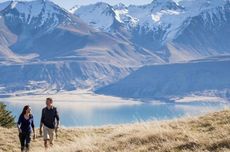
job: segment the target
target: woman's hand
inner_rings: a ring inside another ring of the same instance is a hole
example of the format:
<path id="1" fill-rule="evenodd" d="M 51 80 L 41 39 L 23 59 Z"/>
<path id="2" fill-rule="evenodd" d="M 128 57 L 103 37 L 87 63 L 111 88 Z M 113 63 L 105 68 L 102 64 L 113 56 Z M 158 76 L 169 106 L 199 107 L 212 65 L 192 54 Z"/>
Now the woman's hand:
<path id="1" fill-rule="evenodd" d="M 22 131 L 19 124 L 17 124 L 17 128 L 19 133 L 22 133 Z"/>
<path id="2" fill-rule="evenodd" d="M 21 133 L 22 133 L 22 131 L 19 127 L 18 129 L 18 132 Z"/>

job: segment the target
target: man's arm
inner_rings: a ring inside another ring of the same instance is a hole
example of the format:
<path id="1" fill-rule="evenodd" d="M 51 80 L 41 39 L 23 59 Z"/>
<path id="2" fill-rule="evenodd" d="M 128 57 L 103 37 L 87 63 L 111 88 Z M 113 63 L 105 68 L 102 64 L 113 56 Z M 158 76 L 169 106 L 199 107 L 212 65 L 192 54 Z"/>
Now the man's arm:
<path id="1" fill-rule="evenodd" d="M 58 130 L 60 122 L 59 114 L 56 108 L 55 112 L 55 116 L 57 123 L 55 129 L 56 138 L 58 138 Z"/>
<path id="2" fill-rule="evenodd" d="M 58 128 L 60 123 L 60 119 L 59 114 L 57 110 L 56 108 L 56 110 L 55 117 L 57 121 L 57 125 L 56 128 Z"/>

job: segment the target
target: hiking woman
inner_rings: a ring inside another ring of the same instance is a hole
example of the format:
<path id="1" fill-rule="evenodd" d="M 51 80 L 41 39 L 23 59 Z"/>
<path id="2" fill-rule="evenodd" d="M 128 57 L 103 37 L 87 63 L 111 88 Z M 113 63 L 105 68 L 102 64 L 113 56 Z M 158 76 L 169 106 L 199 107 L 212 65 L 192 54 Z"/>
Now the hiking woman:
<path id="1" fill-rule="evenodd" d="M 21 145 L 21 151 L 24 152 L 24 151 L 28 152 L 30 147 L 31 135 L 33 131 L 33 137 L 35 140 L 35 134 L 34 123 L 33 116 L 31 112 L 31 107 L 28 105 L 26 105 L 23 109 L 23 110 L 20 116 L 19 117 L 17 124 L 18 129 L 19 133 L 19 137 Z"/>

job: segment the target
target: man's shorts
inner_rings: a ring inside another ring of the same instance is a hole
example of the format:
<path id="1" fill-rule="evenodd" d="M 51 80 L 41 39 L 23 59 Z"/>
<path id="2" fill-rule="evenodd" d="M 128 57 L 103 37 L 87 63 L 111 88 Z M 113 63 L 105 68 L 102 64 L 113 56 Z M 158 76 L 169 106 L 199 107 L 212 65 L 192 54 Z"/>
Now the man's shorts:
<path id="1" fill-rule="evenodd" d="M 50 140 L 50 143 L 53 143 L 55 133 L 55 129 L 51 129 L 45 126 L 43 128 L 43 136 L 44 140 Z"/>

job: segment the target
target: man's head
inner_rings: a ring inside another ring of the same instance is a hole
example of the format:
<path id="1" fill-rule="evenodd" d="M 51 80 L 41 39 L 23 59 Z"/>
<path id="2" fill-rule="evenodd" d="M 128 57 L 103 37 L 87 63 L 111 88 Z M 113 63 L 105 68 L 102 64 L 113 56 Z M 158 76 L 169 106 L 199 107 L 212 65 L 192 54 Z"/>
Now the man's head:
<path id="1" fill-rule="evenodd" d="M 47 98 L 46 101 L 46 105 L 49 107 L 51 107 L 53 103 L 53 102 L 52 98 Z"/>

